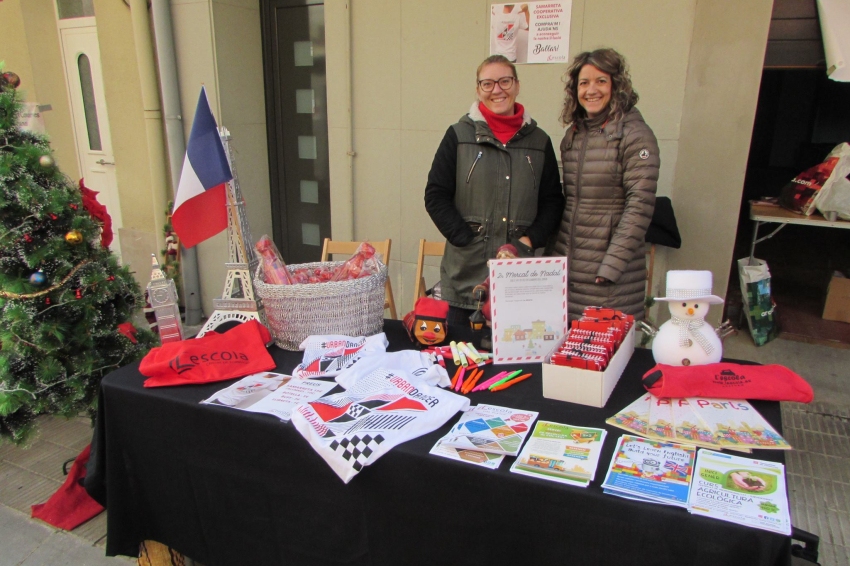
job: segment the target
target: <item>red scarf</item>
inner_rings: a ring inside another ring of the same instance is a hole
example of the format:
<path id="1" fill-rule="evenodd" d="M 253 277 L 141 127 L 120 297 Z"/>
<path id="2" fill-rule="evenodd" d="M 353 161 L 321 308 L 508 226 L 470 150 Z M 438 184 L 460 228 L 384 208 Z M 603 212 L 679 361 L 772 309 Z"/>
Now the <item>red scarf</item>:
<path id="1" fill-rule="evenodd" d="M 480 101 L 479 109 L 494 135 L 501 143 L 506 144 L 516 133 L 523 126 L 524 108 L 519 102 L 514 105 L 515 115 L 509 116 L 496 114 L 491 111 Z"/>

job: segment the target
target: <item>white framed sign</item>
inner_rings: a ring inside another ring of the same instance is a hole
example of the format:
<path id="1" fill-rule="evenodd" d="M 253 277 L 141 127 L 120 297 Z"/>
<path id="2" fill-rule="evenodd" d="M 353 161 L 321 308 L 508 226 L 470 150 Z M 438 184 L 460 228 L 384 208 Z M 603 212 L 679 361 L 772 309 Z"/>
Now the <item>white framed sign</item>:
<path id="1" fill-rule="evenodd" d="M 494 364 L 541 362 L 564 335 L 568 326 L 567 307 L 567 257 L 541 257 L 535 258 L 489 260 L 491 309 L 493 342 Z"/>

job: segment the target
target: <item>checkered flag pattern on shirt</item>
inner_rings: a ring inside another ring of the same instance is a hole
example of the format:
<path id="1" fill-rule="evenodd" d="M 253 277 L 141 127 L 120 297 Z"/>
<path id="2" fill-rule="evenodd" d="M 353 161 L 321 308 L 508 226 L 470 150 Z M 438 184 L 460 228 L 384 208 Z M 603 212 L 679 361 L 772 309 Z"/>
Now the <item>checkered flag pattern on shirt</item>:
<path id="1" fill-rule="evenodd" d="M 428 433 L 440 427 L 458 411 L 469 409 L 468 398 L 432 386 L 404 371 L 379 368 L 357 380 L 344 392 L 299 405 L 292 413 L 292 422 L 300 433 L 346 484 L 366 466 L 370 465 L 392 448 L 404 442 Z"/>

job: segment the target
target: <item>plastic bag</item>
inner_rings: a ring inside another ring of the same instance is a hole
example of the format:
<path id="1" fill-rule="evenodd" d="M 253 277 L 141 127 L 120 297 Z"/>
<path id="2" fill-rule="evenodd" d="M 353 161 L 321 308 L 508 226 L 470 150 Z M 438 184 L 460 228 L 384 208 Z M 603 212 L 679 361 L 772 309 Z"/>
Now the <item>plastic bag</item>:
<path id="1" fill-rule="evenodd" d="M 358 247 L 354 255 L 341 265 L 336 268 L 330 281 L 340 281 L 356 279 L 377 274 L 380 272 L 380 265 L 379 258 L 374 247 L 367 242 L 363 242 Z"/>
<path id="2" fill-rule="evenodd" d="M 850 144 L 842 143 L 835 147 L 827 157 L 827 160 L 837 160 L 829 177 L 815 197 L 814 203 L 818 210 L 826 217 L 830 217 L 831 213 L 835 213 L 843 219 L 850 220 L 850 181 L 848 177 L 850 173 Z"/>
<path id="3" fill-rule="evenodd" d="M 263 273 L 264 282 L 269 284 L 288 285 L 293 282 L 286 266 L 274 243 L 267 235 L 263 235 L 255 244 L 255 249 L 260 257 Z"/>
<path id="4" fill-rule="evenodd" d="M 775 304 L 772 298 L 770 283 L 771 276 L 765 260 L 754 258 L 751 263 L 749 258 L 743 258 L 738 260 L 739 279 L 743 298 L 743 305 L 751 335 L 756 346 L 760 346 L 765 344 L 778 336 L 778 326 L 776 318 Z"/>
<path id="5" fill-rule="evenodd" d="M 823 162 L 800 173 L 781 190 L 779 202 L 783 208 L 805 215 L 812 215 L 817 208 L 827 216 L 836 213 L 844 218 L 850 219 L 850 182 L 846 178 L 850 170 L 850 145 L 843 143 L 833 149 Z"/>

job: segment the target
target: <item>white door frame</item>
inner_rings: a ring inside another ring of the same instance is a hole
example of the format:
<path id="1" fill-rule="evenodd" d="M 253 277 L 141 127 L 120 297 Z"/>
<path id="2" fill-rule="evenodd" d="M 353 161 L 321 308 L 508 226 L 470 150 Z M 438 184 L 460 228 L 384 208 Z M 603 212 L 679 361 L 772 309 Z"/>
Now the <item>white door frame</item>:
<path id="1" fill-rule="evenodd" d="M 57 21 L 63 58 L 63 64 L 74 132 L 75 145 L 80 173 L 87 187 L 98 192 L 98 201 L 105 206 L 112 219 L 113 240 L 110 249 L 120 257 L 119 229 L 123 226 L 117 182 L 115 158 L 113 152 L 102 73 L 95 17 L 89 17 L 59 20 L 57 15 Z M 91 149 L 88 132 L 79 72 L 77 65 L 79 57 L 84 54 L 89 60 L 100 141 L 100 148 Z"/>

